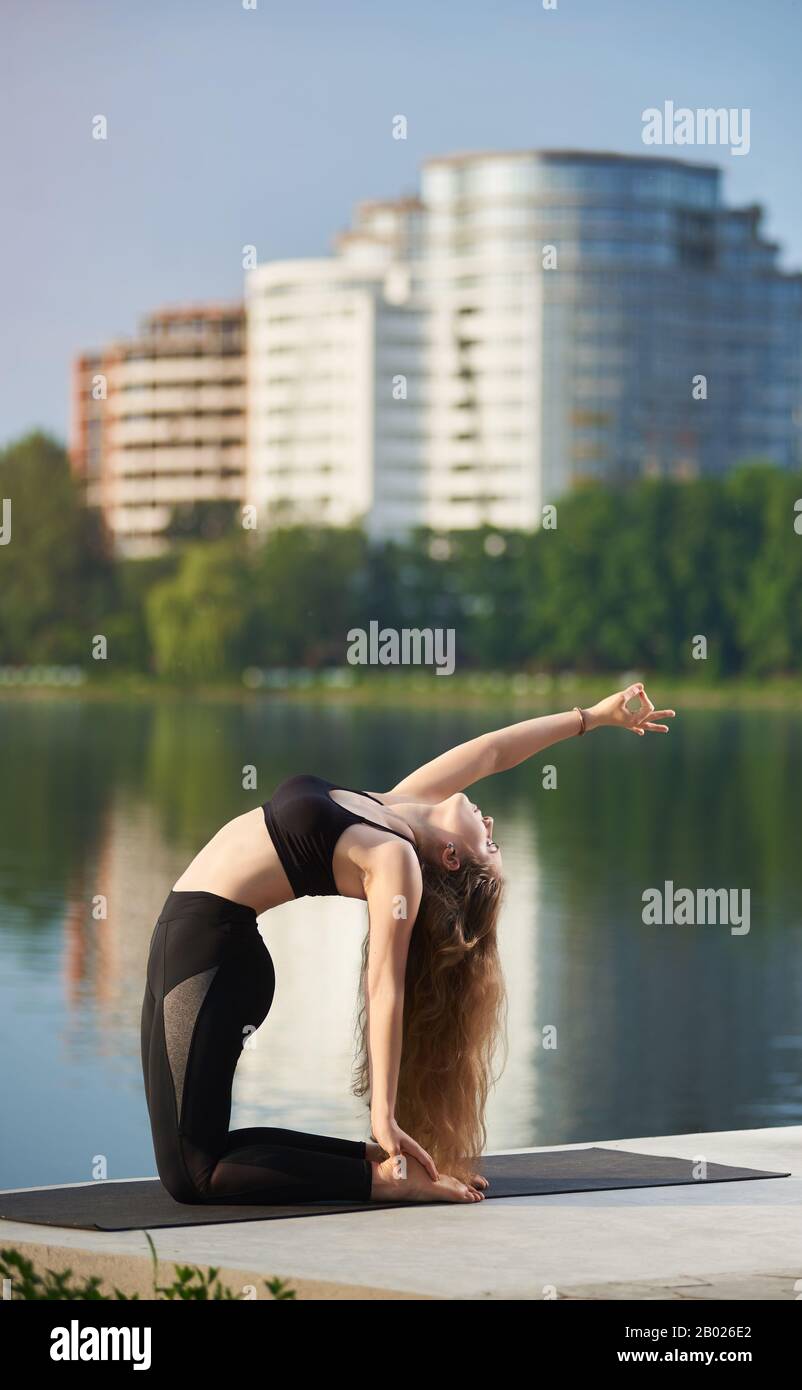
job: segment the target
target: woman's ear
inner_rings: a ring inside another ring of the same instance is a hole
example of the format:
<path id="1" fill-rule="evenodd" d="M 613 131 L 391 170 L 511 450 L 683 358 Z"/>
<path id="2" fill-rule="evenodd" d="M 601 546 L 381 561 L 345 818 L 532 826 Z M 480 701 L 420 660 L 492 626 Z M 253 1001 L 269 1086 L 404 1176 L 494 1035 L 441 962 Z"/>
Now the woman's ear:
<path id="1" fill-rule="evenodd" d="M 442 862 L 445 867 L 451 871 L 454 871 L 460 868 L 460 860 L 455 846 L 453 842 L 448 842 L 445 847 L 442 854 Z"/>

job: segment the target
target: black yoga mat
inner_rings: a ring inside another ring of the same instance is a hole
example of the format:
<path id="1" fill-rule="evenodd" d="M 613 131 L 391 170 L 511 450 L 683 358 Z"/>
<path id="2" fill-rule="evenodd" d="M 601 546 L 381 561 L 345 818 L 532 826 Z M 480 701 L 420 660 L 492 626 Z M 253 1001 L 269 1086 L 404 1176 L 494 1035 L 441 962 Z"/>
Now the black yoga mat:
<path id="1" fill-rule="evenodd" d="M 46 1189 L 30 1189 L 0 1193 L 0 1219 L 44 1225 L 112 1231 L 202 1225 L 369 1211 L 388 1207 L 434 1205 L 430 1203 L 372 1203 L 333 1201 L 314 1201 L 290 1205 L 184 1205 L 173 1201 L 158 1179 L 97 1183 Z M 490 1180 L 487 1198 L 523 1196 L 689 1184 L 701 1187 L 706 1183 L 786 1177 L 790 1174 L 708 1163 L 705 1180 L 695 1178 L 691 1160 L 598 1147 L 485 1156 L 474 1167 Z"/>

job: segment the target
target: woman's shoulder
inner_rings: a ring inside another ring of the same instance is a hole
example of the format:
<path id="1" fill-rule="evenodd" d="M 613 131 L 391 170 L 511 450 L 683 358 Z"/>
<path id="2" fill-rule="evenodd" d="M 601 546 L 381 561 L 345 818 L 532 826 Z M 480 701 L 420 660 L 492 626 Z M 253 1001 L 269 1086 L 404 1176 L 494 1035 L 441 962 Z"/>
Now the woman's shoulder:
<path id="1" fill-rule="evenodd" d="M 387 838 L 369 848 L 359 860 L 366 874 L 366 896 L 370 899 L 374 892 L 388 891 L 392 897 L 397 894 L 412 895 L 418 898 L 422 890 L 423 878 L 421 860 L 417 847 L 400 835 Z"/>

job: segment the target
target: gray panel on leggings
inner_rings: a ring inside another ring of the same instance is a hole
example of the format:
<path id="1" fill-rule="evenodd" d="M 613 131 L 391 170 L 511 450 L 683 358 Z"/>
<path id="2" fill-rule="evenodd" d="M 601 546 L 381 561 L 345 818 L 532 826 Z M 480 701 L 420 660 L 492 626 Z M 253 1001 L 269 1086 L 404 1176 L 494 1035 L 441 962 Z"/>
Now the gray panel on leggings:
<path id="1" fill-rule="evenodd" d="M 175 1090 L 178 1117 L 180 1121 L 185 1074 L 193 1032 L 200 1010 L 218 968 L 216 966 L 188 978 L 173 988 L 164 998 L 164 1030 L 169 1063 Z"/>

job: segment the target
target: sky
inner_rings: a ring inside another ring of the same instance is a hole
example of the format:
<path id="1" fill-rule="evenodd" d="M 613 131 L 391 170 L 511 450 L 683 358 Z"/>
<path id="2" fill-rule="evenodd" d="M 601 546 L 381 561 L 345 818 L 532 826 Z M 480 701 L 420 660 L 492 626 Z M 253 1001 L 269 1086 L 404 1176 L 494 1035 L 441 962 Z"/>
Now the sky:
<path id="1" fill-rule="evenodd" d="M 802 270 L 802 185 L 799 149 L 802 0 L 556 0 L 556 10 L 539 0 L 244 0 L 144 0 L 4 0 L 0 14 L 0 313 L 0 444 L 38 426 L 66 442 L 69 425 L 71 361 L 75 353 L 134 331 L 141 315 L 159 306 L 242 296 L 242 246 L 254 244 L 259 260 L 329 255 L 333 234 L 349 225 L 354 202 L 417 192 L 419 164 L 428 157 L 463 150 L 562 147 L 644 153 L 641 112 L 671 99 L 677 106 L 749 108 L 751 150 L 745 157 L 705 145 L 665 151 L 723 167 L 725 202 L 764 204 L 767 234 L 781 243 L 783 268 Z M 106 116 L 108 140 L 92 139 L 93 116 Z M 407 119 L 407 140 L 393 139 L 393 117 Z"/>

